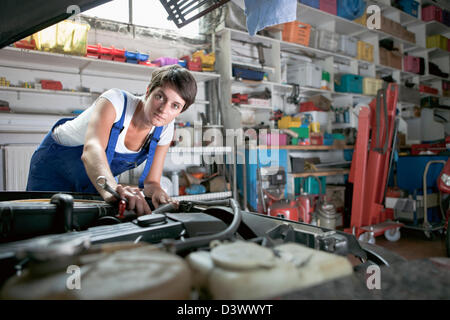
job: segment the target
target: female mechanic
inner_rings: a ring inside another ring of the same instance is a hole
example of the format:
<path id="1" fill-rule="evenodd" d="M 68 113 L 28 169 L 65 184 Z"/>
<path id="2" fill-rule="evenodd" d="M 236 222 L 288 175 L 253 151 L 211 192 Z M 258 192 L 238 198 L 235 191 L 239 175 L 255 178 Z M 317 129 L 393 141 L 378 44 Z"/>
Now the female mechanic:
<path id="1" fill-rule="evenodd" d="M 138 215 L 149 214 L 151 210 L 144 197 L 150 198 L 155 207 L 171 200 L 161 187 L 160 183 L 165 157 L 173 138 L 174 128 L 174 119 L 194 102 L 197 91 L 196 81 L 188 70 L 176 65 L 160 67 L 153 73 L 145 95 L 140 97 L 118 89 L 112 89 L 105 92 L 87 109 L 76 118 L 62 119 L 55 124 L 34 153 L 31 160 L 27 186 L 27 191 L 52 191 L 93 193 L 97 192 L 108 202 L 117 201 L 110 193 L 97 186 L 96 179 L 100 176 L 105 176 L 108 184 L 119 193 L 120 197 L 128 199 L 127 210 L 134 210 Z M 117 184 L 115 177 L 127 170 L 135 168 L 147 159 L 143 173 L 139 180 L 139 188 Z"/>

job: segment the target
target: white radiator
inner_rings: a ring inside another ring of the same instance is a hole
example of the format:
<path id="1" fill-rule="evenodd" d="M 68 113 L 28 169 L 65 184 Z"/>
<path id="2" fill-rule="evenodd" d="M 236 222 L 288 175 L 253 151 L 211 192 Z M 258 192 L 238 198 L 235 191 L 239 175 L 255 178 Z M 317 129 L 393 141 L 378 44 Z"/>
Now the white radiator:
<path id="1" fill-rule="evenodd" d="M 25 191 L 28 177 L 30 161 L 33 154 L 37 147 L 37 145 L 23 144 L 14 144 L 9 145 L 1 145 L 2 155 L 2 169 L 3 177 L 2 182 L 3 191 Z"/>

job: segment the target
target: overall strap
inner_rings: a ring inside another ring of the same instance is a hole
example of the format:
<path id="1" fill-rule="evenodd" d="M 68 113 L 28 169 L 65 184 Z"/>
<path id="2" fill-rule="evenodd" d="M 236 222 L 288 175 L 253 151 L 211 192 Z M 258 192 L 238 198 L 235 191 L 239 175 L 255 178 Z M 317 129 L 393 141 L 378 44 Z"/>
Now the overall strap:
<path id="1" fill-rule="evenodd" d="M 151 136 L 150 141 L 149 149 L 146 163 L 142 174 L 139 180 L 139 188 L 143 189 L 144 185 L 144 181 L 148 174 L 150 170 L 155 150 L 160 138 L 160 135 L 162 131 L 163 127 L 161 125 L 160 127 L 156 127 L 154 131 Z"/>
<path id="2" fill-rule="evenodd" d="M 124 97 L 124 102 L 123 111 L 120 120 L 114 123 L 112 128 L 111 131 L 110 136 L 106 150 L 106 154 L 109 165 L 111 163 L 113 159 L 116 146 L 120 133 L 123 129 L 123 125 L 125 117 L 127 105 L 127 97 L 124 91 L 121 91 Z"/>

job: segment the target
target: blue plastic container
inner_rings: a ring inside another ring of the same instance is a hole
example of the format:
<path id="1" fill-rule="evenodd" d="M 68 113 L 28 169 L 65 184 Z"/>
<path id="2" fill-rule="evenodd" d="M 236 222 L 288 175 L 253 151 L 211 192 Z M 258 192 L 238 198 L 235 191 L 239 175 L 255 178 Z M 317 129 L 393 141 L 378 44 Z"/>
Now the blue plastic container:
<path id="1" fill-rule="evenodd" d="M 411 0 L 401 0 L 398 2 L 401 7 L 402 11 L 403 11 L 417 18 L 418 16 L 419 3 L 417 1 Z"/>
<path id="2" fill-rule="evenodd" d="M 319 9 L 319 4 L 320 0 L 297 0 L 301 3 L 309 6 L 315 8 Z"/>
<path id="3" fill-rule="evenodd" d="M 178 62 L 178 66 L 179 65 L 186 68 L 187 66 L 187 61 L 185 60 L 179 60 Z"/>
<path id="4" fill-rule="evenodd" d="M 125 58 L 128 60 L 138 60 L 138 57 L 139 53 L 137 52 L 133 52 L 125 51 Z"/>
<path id="5" fill-rule="evenodd" d="M 448 156 L 432 156 L 425 155 L 421 156 L 405 156 L 399 157 L 397 165 L 397 183 L 399 188 L 406 190 L 413 195 L 415 191 L 419 194 L 423 194 L 423 175 L 427 162 L 433 160 L 443 160 L 447 162 Z M 427 178 L 427 190 L 430 188 L 437 187 L 437 180 L 443 168 L 444 164 L 431 164 L 428 171 Z"/>
<path id="6" fill-rule="evenodd" d="M 138 61 L 147 61 L 149 59 L 149 55 L 147 54 L 138 53 L 137 58 Z"/>
<path id="7" fill-rule="evenodd" d="M 366 9 L 366 2 L 363 0 L 338 0 L 337 3 L 337 15 L 341 17 L 352 21 L 362 16 L 364 13 Z"/>
<path id="8" fill-rule="evenodd" d="M 362 94 L 363 92 L 363 77 L 358 75 L 350 74 L 342 74 L 339 80 L 339 77 L 335 78 L 335 91 L 338 92 L 348 92 Z"/>
<path id="9" fill-rule="evenodd" d="M 345 149 L 344 152 L 344 160 L 347 161 L 352 161 L 353 155 L 354 150 L 352 149 Z"/>
<path id="10" fill-rule="evenodd" d="M 263 80 L 264 74 L 264 72 L 262 71 L 253 70 L 248 68 L 235 65 L 233 65 L 232 70 L 232 76 L 237 78 L 241 78 L 247 80 L 252 80 L 259 81 Z"/>

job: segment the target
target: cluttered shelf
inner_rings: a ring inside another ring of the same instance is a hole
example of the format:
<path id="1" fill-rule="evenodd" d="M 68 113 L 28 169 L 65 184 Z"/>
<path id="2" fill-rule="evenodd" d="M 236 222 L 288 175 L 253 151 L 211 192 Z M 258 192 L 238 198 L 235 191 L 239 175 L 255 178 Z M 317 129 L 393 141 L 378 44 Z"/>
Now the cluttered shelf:
<path id="1" fill-rule="evenodd" d="M 18 64 L 24 69 L 39 70 L 48 71 L 44 65 L 52 65 L 53 69 L 67 73 L 87 75 L 98 75 L 99 72 L 106 73 L 113 73 L 115 78 L 128 79 L 136 80 L 137 77 L 147 80 L 149 76 L 157 67 L 121 62 L 98 59 L 87 57 L 25 49 L 6 47 L 0 50 L 0 66 L 7 67 L 13 67 L 18 68 Z M 197 81 L 207 81 L 220 78 L 220 74 L 209 72 L 203 72 L 191 71 Z"/>
<path id="2" fill-rule="evenodd" d="M 267 146 L 261 145 L 256 148 L 259 149 L 276 149 L 291 150 L 308 151 L 312 151 L 316 150 L 320 151 L 329 150 L 347 150 L 355 148 L 353 147 L 355 146 L 348 145 L 342 146 L 338 146 L 330 145 L 332 146 L 324 145 L 304 145 L 306 146 L 300 145 L 289 145 L 271 146 Z"/>
<path id="3" fill-rule="evenodd" d="M 294 178 L 304 178 L 310 176 L 320 177 L 327 176 L 343 175 L 348 174 L 350 173 L 350 169 L 330 169 L 326 170 L 322 169 L 321 170 L 298 173 L 291 173 L 290 175 Z"/>

